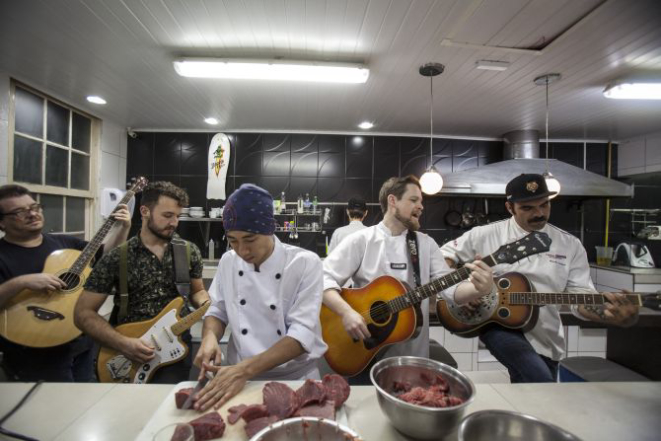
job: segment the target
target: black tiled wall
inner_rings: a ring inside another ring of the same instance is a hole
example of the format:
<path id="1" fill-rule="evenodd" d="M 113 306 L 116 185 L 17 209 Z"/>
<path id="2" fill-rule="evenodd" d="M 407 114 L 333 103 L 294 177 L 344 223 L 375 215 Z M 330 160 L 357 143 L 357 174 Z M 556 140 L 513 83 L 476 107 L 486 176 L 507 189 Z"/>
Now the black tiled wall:
<path id="1" fill-rule="evenodd" d="M 371 203 L 378 204 L 378 193 L 381 185 L 388 177 L 409 174 L 420 176 L 429 165 L 429 139 L 413 137 L 259 133 L 227 133 L 231 142 L 231 157 L 227 180 L 227 194 L 244 183 L 251 182 L 263 187 L 276 196 L 285 191 L 288 202 L 294 202 L 299 194 L 317 195 L 321 205 L 330 202 L 346 202 L 351 196 L 361 196 Z M 152 180 L 168 180 L 186 189 L 190 196 L 192 206 L 214 207 L 222 205 L 222 201 L 206 200 L 207 156 L 208 145 L 214 133 L 164 132 L 139 132 L 137 138 L 128 138 L 127 177 L 142 175 Z M 502 160 L 502 143 L 494 141 L 435 139 L 433 145 L 433 162 L 442 175 Z M 586 247 L 590 257 L 594 259 L 594 246 L 604 239 L 603 201 L 574 201 L 560 197 L 553 201 L 552 223 L 580 237 L 580 210 L 586 210 Z M 466 198 L 431 197 L 425 199 L 425 212 L 422 218 L 422 228 L 441 244 L 462 234 L 466 230 L 447 226 L 443 218 L 448 209 L 484 211 L 486 199 Z M 550 143 L 549 156 L 583 168 L 583 144 Z M 587 150 L 587 170 L 606 175 L 607 148 L 605 144 L 589 144 Z M 295 243 L 324 255 L 325 235 L 300 232 L 298 240 L 290 239 L 286 233 L 278 233 L 282 240 Z M 202 228 L 195 222 L 180 223 L 180 234 L 196 242 L 206 254 Z M 330 235 L 334 229 L 347 223 L 344 207 L 332 205 L 330 222 L 324 226 L 325 234 Z M 492 219 L 507 216 L 503 198 L 487 198 L 486 205 Z M 382 219 L 379 205 L 371 205 L 366 224 L 373 225 Z M 222 227 L 216 222 L 211 229 L 211 236 L 224 247 Z"/>

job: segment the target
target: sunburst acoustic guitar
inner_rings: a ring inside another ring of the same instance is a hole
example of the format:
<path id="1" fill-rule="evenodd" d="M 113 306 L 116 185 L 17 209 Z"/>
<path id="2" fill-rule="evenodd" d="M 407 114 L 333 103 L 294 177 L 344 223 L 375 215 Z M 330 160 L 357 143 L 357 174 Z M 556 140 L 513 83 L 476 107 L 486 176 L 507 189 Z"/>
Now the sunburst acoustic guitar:
<path id="1" fill-rule="evenodd" d="M 56 275 L 66 284 L 66 288 L 46 292 L 25 289 L 8 301 L 0 312 L 0 335 L 6 339 L 20 345 L 32 347 L 51 347 L 66 343 L 79 336 L 81 332 L 74 324 L 74 309 L 91 269 L 89 265 L 115 221 L 114 217 L 109 217 L 83 251 L 68 249 L 57 250 L 49 255 L 42 272 Z M 141 191 L 147 183 L 146 178 L 139 178 L 117 204 L 127 204 L 136 192 Z"/>
<path id="2" fill-rule="evenodd" d="M 320 317 L 322 329 L 322 336 L 328 347 L 325 357 L 331 368 L 341 375 L 352 376 L 359 374 L 383 347 L 407 340 L 417 335 L 423 323 L 420 304 L 423 300 L 465 280 L 470 276 L 470 270 L 462 268 L 414 289 L 408 289 L 405 284 L 390 276 L 381 276 L 361 289 L 342 289 L 341 296 L 350 306 L 365 318 L 371 338 L 363 340 L 355 340 L 345 331 L 341 317 L 322 304 Z M 551 239 L 543 232 L 533 232 L 515 242 L 503 246 L 482 260 L 488 265 L 492 266 L 502 263 L 513 263 L 523 258 L 550 250 Z"/>
<path id="3" fill-rule="evenodd" d="M 437 302 L 436 310 L 439 320 L 444 327 L 456 335 L 469 338 L 478 335 L 482 327 L 488 324 L 493 323 L 512 329 L 530 330 L 537 322 L 539 306 L 550 305 L 603 305 L 608 301 L 603 294 L 595 293 L 553 293 L 535 292 L 530 280 L 521 273 L 512 272 L 493 279 L 497 288 L 497 292 L 481 298 L 479 305 L 472 309 L 457 305 L 452 305 L 442 299 Z M 658 310 L 661 302 L 661 293 L 626 293 L 627 299 L 635 305 L 652 309 Z"/>

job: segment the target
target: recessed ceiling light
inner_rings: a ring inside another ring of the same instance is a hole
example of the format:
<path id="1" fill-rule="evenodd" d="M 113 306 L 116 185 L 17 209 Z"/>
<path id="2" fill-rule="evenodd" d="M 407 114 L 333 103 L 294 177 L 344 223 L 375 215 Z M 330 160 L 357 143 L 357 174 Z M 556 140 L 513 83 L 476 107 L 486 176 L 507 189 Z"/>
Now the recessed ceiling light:
<path id="1" fill-rule="evenodd" d="M 615 83 L 607 86 L 603 93 L 605 97 L 615 99 L 661 99 L 661 83 L 644 83 Z"/>
<path id="2" fill-rule="evenodd" d="M 364 121 L 357 126 L 360 128 L 366 130 L 370 129 L 373 127 L 373 123 L 372 123 L 368 121 Z"/>
<path id="3" fill-rule="evenodd" d="M 506 61 L 492 60 L 478 60 L 476 63 L 476 68 L 479 69 L 484 70 L 503 71 L 507 69 L 510 65 L 510 63 Z"/>
<path id="4" fill-rule="evenodd" d="M 216 78 L 252 80 L 274 80 L 312 82 L 348 83 L 365 83 L 369 76 L 369 69 L 359 64 L 273 60 L 223 59 L 188 58 L 174 61 L 174 68 L 179 75 L 187 77 Z"/>
<path id="5" fill-rule="evenodd" d="M 219 120 L 215 118 L 211 117 L 207 118 L 205 118 L 204 122 L 210 125 L 217 125 L 219 122 Z"/>
<path id="6" fill-rule="evenodd" d="M 106 100 L 99 96 L 93 95 L 89 95 L 91 96 L 87 96 L 87 101 L 96 104 L 104 105 L 107 103 Z"/>

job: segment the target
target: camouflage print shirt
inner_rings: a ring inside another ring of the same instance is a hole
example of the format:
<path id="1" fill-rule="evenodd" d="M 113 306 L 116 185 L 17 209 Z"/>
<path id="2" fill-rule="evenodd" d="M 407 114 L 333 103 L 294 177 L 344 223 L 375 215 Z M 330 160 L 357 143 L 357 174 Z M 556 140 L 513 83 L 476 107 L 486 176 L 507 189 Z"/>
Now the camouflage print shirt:
<path id="1" fill-rule="evenodd" d="M 142 242 L 139 235 L 129 238 L 127 253 L 127 267 L 128 271 L 127 280 L 129 296 L 127 311 L 127 315 L 120 323 L 128 323 L 147 320 L 156 316 L 170 301 L 179 296 L 176 286 L 172 243 L 168 246 L 161 261 Z M 84 286 L 85 290 L 98 293 L 114 295 L 115 308 L 110 321 L 114 324 L 119 301 L 120 281 L 119 273 L 120 257 L 120 246 L 107 253 L 95 266 Z M 202 277 L 203 265 L 202 258 L 199 248 L 194 244 L 190 242 L 190 279 L 198 279 Z M 185 305 L 181 312 L 182 317 L 189 314 L 190 299 L 185 299 Z"/>

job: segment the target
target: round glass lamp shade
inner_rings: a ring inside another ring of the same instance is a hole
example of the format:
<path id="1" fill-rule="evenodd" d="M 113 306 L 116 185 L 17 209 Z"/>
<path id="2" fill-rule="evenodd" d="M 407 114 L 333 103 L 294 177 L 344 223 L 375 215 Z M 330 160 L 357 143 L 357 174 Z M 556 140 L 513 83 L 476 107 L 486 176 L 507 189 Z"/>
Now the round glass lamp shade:
<path id="1" fill-rule="evenodd" d="M 432 169 L 426 172 L 421 176 L 420 181 L 422 192 L 430 195 L 437 194 L 442 188 L 443 184 L 443 180 L 440 174 L 436 170 Z"/>
<path id="2" fill-rule="evenodd" d="M 559 181 L 549 172 L 545 172 L 542 177 L 544 177 L 549 191 L 552 191 L 557 193 L 549 197 L 549 199 L 552 199 L 556 197 L 560 194 L 561 189 L 561 185 Z"/>

